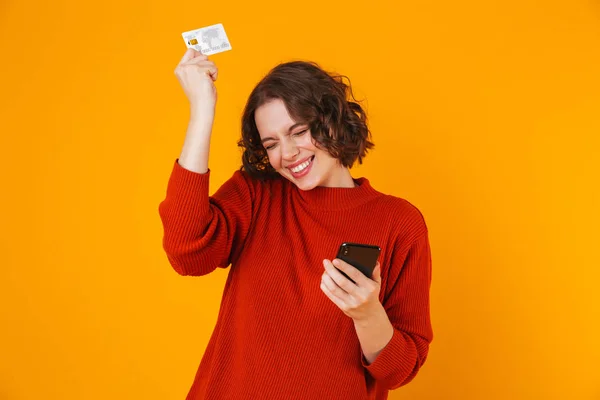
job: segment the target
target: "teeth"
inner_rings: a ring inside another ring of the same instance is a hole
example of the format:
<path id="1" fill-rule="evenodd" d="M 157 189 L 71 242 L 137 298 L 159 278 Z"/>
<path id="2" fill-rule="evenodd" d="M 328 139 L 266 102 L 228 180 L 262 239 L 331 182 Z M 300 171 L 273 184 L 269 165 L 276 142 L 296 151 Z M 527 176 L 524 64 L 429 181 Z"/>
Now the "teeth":
<path id="1" fill-rule="evenodd" d="M 311 160 L 310 158 L 309 160 L 291 169 L 292 172 L 297 173 L 303 170 L 310 164 Z"/>

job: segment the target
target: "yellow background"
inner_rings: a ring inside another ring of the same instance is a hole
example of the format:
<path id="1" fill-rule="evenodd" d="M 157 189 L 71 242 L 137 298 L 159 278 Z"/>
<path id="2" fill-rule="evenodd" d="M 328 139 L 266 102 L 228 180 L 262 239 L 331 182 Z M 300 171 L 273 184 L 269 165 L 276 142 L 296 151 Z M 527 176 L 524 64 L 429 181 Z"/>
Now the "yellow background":
<path id="1" fill-rule="evenodd" d="M 600 121 L 600 5 L 591 1 L 510 1 L 329 2 L 325 1 L 209 3 L 195 1 L 19 2 L 13 0 L 0 4 L 2 224 L 0 282 L 0 399 L 184 399 L 215 322 L 227 270 L 201 278 L 180 277 L 171 268 L 161 247 L 162 227 L 158 213 L 172 166 L 183 145 L 189 106 L 173 72 L 185 50 L 181 32 L 222 22 L 234 49 L 211 57 L 219 68 L 217 113 L 210 156 L 211 194 L 239 165 L 240 114 L 251 89 L 273 65 L 293 59 L 315 60 L 325 68 L 349 75 L 357 96 L 365 99 L 376 148 L 352 174 L 369 178 L 376 189 L 408 199 L 423 212 L 429 225 L 433 259 L 432 316 L 435 336 L 427 363 L 412 383 L 391 393 L 390 399 L 600 399 L 599 145 Z"/>

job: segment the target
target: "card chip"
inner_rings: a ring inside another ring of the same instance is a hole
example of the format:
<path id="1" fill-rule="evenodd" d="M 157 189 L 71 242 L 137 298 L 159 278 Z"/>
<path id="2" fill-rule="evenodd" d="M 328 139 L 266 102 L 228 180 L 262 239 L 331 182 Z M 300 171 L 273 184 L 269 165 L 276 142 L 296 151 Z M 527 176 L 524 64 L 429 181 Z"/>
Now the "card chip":
<path id="1" fill-rule="evenodd" d="M 189 41 L 190 46 L 191 45 L 197 45 L 198 43 L 197 39 L 195 38 Z"/>

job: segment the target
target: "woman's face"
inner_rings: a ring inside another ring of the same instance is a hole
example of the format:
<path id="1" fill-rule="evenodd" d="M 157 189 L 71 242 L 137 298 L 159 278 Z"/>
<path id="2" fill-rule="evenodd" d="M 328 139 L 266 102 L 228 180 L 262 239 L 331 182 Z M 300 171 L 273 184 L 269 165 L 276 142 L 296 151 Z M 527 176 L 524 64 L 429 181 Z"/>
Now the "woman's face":
<path id="1" fill-rule="evenodd" d="M 284 104 L 281 99 L 274 99 L 258 108 L 255 112 L 255 122 L 259 132 L 263 146 L 266 150 L 271 166 L 280 174 L 298 186 L 301 190 L 309 190 L 317 186 L 336 186 L 343 174 L 348 171 L 334 158 L 327 151 L 317 148 L 307 124 L 298 124 L 290 117 Z"/>

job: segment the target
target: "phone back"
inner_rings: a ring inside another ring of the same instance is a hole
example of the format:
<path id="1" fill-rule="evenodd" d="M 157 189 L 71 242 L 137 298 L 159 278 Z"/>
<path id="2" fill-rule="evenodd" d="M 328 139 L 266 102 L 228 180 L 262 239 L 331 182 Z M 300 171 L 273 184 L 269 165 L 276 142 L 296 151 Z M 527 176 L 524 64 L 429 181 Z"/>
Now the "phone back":
<path id="1" fill-rule="evenodd" d="M 338 258 L 354 266 L 362 272 L 367 277 L 372 278 L 372 274 L 379 256 L 381 250 L 378 246 L 363 244 L 345 242 L 340 246 L 337 257 Z"/>

